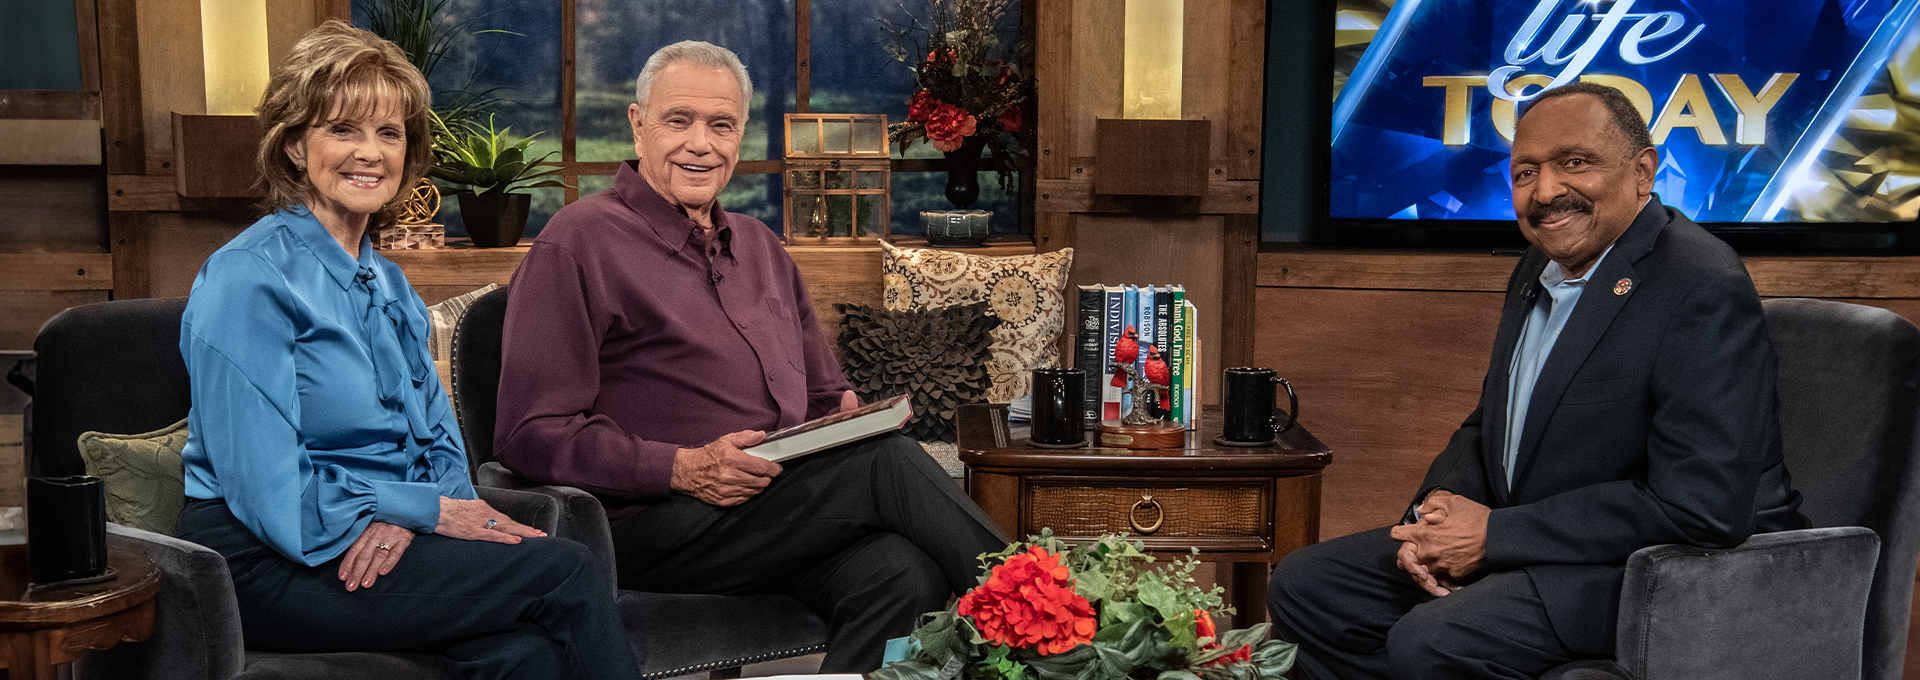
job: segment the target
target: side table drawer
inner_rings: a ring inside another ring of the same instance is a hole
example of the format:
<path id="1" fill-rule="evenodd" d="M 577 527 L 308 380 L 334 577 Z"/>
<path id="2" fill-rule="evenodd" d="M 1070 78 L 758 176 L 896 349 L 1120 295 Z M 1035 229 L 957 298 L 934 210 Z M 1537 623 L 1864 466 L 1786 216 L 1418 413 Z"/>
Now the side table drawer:
<path id="1" fill-rule="evenodd" d="M 1180 480 L 1098 479 L 1062 477 L 1029 477 L 1025 485 L 1022 534 L 1036 533 L 1045 526 L 1061 537 L 1090 538 L 1109 533 L 1127 533 L 1157 548 L 1194 546 L 1206 551 L 1263 551 L 1272 549 L 1273 485 L 1270 479 L 1213 479 L 1197 478 Z"/>

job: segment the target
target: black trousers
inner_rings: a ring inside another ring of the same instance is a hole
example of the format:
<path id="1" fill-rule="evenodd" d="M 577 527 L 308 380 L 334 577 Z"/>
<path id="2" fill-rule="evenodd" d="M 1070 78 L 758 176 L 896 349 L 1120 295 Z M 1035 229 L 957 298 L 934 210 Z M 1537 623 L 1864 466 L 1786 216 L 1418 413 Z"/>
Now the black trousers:
<path id="1" fill-rule="evenodd" d="M 886 639 L 908 635 L 919 615 L 944 608 L 950 596 L 978 585 L 980 554 L 1004 549 L 1008 539 L 916 443 L 894 434 L 847 445 L 783 463 L 783 470 L 758 497 L 726 509 L 683 495 L 647 508 L 613 527 L 621 588 L 657 592 L 728 594 L 787 594 L 826 619 L 830 638 L 821 673 L 860 673 L 879 668 Z"/>
<path id="2" fill-rule="evenodd" d="M 177 523 L 180 537 L 215 550 L 225 557 L 233 578 L 248 649 L 295 653 L 358 651 L 439 653 L 452 658 L 462 678 L 640 678 L 640 665 L 621 623 L 603 571 L 584 546 L 562 538 L 530 538 L 517 545 L 461 540 L 430 534 L 416 536 L 394 567 L 371 587 L 348 592 L 338 577 L 341 557 L 311 568 L 286 559 L 267 546 L 233 516 L 224 501 L 188 500 Z"/>
<path id="3" fill-rule="evenodd" d="M 1324 680 L 1444 678 L 1508 678 L 1530 680 L 1559 665 L 1580 658 L 1557 639 L 1531 578 L 1523 571 L 1497 572 L 1441 598 L 1429 595 L 1394 563 L 1400 543 L 1389 536 L 1389 528 L 1379 528 L 1326 541 L 1289 553 L 1275 569 L 1268 590 L 1268 609 L 1275 623 L 1274 636 L 1300 645 L 1293 677 Z"/>

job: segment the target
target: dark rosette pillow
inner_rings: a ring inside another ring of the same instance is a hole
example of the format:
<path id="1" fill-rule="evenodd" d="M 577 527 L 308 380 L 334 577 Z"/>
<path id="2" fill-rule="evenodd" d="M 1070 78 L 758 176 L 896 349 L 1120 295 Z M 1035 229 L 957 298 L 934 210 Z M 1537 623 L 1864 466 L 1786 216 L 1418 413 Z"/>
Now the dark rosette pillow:
<path id="1" fill-rule="evenodd" d="M 919 311 L 897 311 L 843 303 L 833 305 L 843 316 L 838 340 L 843 371 L 862 400 L 867 403 L 911 392 L 914 415 L 901 432 L 917 441 L 955 441 L 953 418 L 959 405 L 983 401 L 990 385 L 986 364 L 991 357 L 992 331 L 1000 325 L 1000 319 L 989 315 L 986 302 Z"/>

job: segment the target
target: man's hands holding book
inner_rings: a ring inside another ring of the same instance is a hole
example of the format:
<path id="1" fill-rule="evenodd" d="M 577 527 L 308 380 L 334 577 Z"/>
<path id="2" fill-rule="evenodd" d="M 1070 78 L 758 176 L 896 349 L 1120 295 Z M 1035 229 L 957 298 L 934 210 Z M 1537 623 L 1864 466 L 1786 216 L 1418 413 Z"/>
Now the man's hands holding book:
<path id="1" fill-rule="evenodd" d="M 741 451 L 765 440 L 765 431 L 750 430 L 731 433 L 699 448 L 679 449 L 675 457 L 670 485 L 673 490 L 689 494 L 707 503 L 723 507 L 738 505 L 759 494 L 782 469 L 780 465 Z M 845 391 L 836 413 L 856 409 L 862 405 L 854 391 Z"/>
<path id="2" fill-rule="evenodd" d="M 782 469 L 780 465 L 746 453 L 740 450 L 758 443 L 765 438 L 765 431 L 750 430 L 728 434 L 702 447 L 677 450 L 673 466 L 671 488 L 717 506 L 728 507 L 743 503 L 761 492 Z"/>

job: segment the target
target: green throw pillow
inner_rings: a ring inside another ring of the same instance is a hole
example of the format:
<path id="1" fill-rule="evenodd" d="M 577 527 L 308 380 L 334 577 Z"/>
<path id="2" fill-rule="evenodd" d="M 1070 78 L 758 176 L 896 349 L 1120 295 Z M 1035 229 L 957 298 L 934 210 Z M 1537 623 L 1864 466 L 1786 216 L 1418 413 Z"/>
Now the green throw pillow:
<path id="1" fill-rule="evenodd" d="M 184 419 L 161 430 L 137 435 L 120 435 L 89 431 L 79 436 L 77 444 L 89 474 L 104 480 L 107 520 L 123 525 L 173 536 L 177 519 L 184 504 L 184 476 L 181 452 L 189 437 Z"/>

